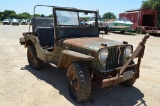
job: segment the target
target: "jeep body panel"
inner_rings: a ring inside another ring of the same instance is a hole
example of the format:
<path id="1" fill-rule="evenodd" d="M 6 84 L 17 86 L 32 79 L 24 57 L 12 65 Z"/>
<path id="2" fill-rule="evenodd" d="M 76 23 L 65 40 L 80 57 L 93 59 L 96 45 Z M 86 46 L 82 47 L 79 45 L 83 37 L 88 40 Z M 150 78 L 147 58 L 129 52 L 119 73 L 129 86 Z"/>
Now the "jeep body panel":
<path id="1" fill-rule="evenodd" d="M 42 49 L 42 48 L 39 41 L 38 37 L 36 37 L 30 33 L 23 33 L 23 34 L 25 38 L 25 47 L 29 47 L 27 46 L 30 45 L 30 41 L 33 45 L 34 44 L 37 54 L 37 57 L 41 59 L 45 62 L 50 62 L 56 64 L 57 64 L 59 59 L 58 59 L 60 56 L 60 54 L 62 50 L 62 48 L 58 46 L 54 48 L 54 51 L 52 52 L 50 52 L 46 50 Z"/>
<path id="2" fill-rule="evenodd" d="M 102 83 L 102 87 L 112 86 L 116 82 L 117 84 L 124 81 L 123 78 L 123 73 L 129 71 L 131 67 L 133 72 L 132 71 L 131 75 L 136 76 L 131 78 L 137 79 L 139 76 L 139 69 L 142 57 L 144 53 L 145 43 L 149 36 L 145 36 L 143 40 L 142 40 L 135 51 L 133 51 L 133 46 L 125 42 L 119 42 L 107 39 L 100 38 L 99 35 L 98 20 L 98 16 L 97 11 L 80 10 L 73 8 L 64 8 L 52 6 L 47 7 L 53 7 L 53 20 L 51 19 L 45 18 L 41 20 L 39 17 L 38 22 L 35 16 L 31 23 L 32 24 L 32 32 L 23 33 L 24 38 L 20 39 L 21 44 L 24 44 L 26 48 L 30 45 L 34 45 L 36 53 L 37 58 L 38 58 L 45 62 L 53 63 L 59 68 L 63 68 L 67 69 L 73 62 L 75 63 L 82 62 L 88 68 L 90 76 L 94 76 L 90 79 L 97 79 L 92 82 L 95 83 Z M 94 26 L 80 26 L 79 21 L 79 12 L 82 12 L 84 15 L 90 13 L 94 13 L 96 18 L 95 21 Z M 133 62 L 133 58 L 138 58 L 138 63 Z M 105 76 L 100 78 L 100 81 L 97 80 L 99 75 Z M 76 14 L 78 16 L 71 17 Z M 41 4 L 37 6 L 42 6 Z M 63 13 L 66 12 L 66 14 Z M 77 22 L 77 24 L 74 23 Z"/>
<path id="3" fill-rule="evenodd" d="M 82 62 L 87 64 L 87 62 L 93 63 L 91 62 L 96 60 L 97 59 L 93 57 L 89 55 L 88 55 L 73 51 L 69 50 L 63 50 L 61 54 L 60 59 L 58 65 L 59 68 L 68 68 L 69 67 L 71 63 L 76 62 L 80 62 L 84 61 Z"/>
<path id="4" fill-rule="evenodd" d="M 97 50 L 98 51 L 103 48 L 104 48 L 103 44 L 105 44 L 107 48 L 110 48 L 116 46 L 122 46 L 127 44 L 123 44 L 122 42 L 112 41 L 114 40 L 105 39 L 98 37 L 83 37 L 81 38 L 77 38 L 67 39 L 63 41 L 63 45 L 67 45 L 66 46 L 68 45 L 75 46 L 77 47 L 86 49 L 91 51 L 95 51 L 97 54 Z"/>

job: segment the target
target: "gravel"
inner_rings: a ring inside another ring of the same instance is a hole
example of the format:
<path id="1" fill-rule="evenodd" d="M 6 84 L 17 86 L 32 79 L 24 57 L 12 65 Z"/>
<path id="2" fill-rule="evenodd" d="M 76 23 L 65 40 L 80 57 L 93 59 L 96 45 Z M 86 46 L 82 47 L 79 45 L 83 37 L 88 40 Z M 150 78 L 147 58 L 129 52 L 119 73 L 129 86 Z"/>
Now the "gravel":
<path id="1" fill-rule="evenodd" d="M 96 106 L 130 106 L 134 105 L 139 106 L 159 106 L 160 102 L 160 55 L 159 57 L 160 51 L 160 47 L 159 45 L 160 37 L 156 36 L 150 36 L 146 44 L 146 48 L 144 56 L 141 66 L 140 78 L 136 80 L 136 82 L 133 87 L 129 87 L 129 88 L 121 86 L 117 86 L 110 89 L 103 89 L 96 86 L 93 86 L 91 97 L 89 101 L 84 104 L 78 104 L 71 99 L 68 93 L 66 81 L 66 72 L 61 70 L 57 70 L 52 64 L 45 64 L 45 68 L 39 71 L 34 70 L 29 67 L 28 64 L 26 55 L 27 51 L 24 47 L 19 44 L 19 38 L 22 37 L 22 33 L 30 30 L 28 25 L 13 26 L 9 25 L 0 25 L 0 68 L 0 106 L 60 106 L 70 106 L 74 105 L 91 106 L 89 105 Z M 104 38 L 110 39 L 122 42 L 122 41 L 126 41 L 134 45 L 134 49 L 142 39 L 144 35 L 125 34 L 114 33 L 110 33 L 107 35 L 103 35 Z"/>

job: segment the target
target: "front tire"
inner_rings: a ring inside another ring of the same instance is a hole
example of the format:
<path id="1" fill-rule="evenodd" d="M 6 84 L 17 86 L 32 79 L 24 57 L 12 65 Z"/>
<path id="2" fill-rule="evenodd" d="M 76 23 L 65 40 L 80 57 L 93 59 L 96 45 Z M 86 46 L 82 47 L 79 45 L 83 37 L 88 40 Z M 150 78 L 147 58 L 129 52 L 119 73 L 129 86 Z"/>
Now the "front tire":
<path id="1" fill-rule="evenodd" d="M 37 70 L 42 68 L 43 66 L 43 61 L 38 58 L 37 55 L 34 45 L 29 45 L 28 48 L 27 52 L 27 56 L 28 62 L 30 67 Z"/>
<path id="2" fill-rule="evenodd" d="M 91 90 L 91 81 L 90 77 L 89 72 L 85 64 L 81 63 L 72 63 L 68 69 L 67 74 L 67 78 L 68 90 L 71 97 L 78 102 L 84 102 L 88 100 L 90 96 Z"/>

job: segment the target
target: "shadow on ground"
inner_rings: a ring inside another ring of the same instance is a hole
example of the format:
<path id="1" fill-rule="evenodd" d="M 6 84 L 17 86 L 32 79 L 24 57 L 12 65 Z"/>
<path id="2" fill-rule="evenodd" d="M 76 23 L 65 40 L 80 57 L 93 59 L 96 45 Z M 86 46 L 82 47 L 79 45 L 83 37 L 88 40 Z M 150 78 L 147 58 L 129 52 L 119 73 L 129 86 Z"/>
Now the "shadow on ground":
<path id="1" fill-rule="evenodd" d="M 156 37 L 160 37 L 160 34 L 150 34 L 150 36 Z"/>
<path id="2" fill-rule="evenodd" d="M 120 32 L 116 32 L 112 31 L 114 32 L 111 31 L 110 33 L 118 34 L 123 35 L 128 35 L 135 36 L 136 34 L 137 33 L 127 32 L 122 33 Z"/>
<path id="3" fill-rule="evenodd" d="M 140 90 L 135 87 L 131 87 L 129 88 L 121 86 L 113 87 L 113 88 L 109 90 L 103 89 L 95 85 L 92 87 L 92 91 L 91 96 L 89 101 L 83 104 L 79 104 L 72 100 L 68 93 L 67 86 L 66 75 L 66 71 L 64 71 L 58 70 L 51 65 L 49 64 L 45 64 L 45 66 L 42 70 L 38 71 L 32 69 L 27 65 L 24 67 L 20 69 L 23 70 L 27 70 L 37 77 L 39 79 L 43 80 L 47 83 L 52 85 L 52 86 L 58 90 L 59 90 L 59 94 L 62 95 L 69 101 L 74 105 L 83 106 L 91 106 L 89 105 L 96 106 L 132 106 L 136 104 L 137 105 L 142 105 L 146 106 L 145 102 L 143 99 L 144 95 Z"/>

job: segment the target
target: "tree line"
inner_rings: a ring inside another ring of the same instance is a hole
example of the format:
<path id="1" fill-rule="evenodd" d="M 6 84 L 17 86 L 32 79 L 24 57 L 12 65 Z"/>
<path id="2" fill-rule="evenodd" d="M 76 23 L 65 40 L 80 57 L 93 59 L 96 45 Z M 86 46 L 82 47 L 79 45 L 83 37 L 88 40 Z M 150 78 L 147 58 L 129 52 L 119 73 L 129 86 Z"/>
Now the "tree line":
<path id="1" fill-rule="evenodd" d="M 4 20 L 5 19 L 10 19 L 14 18 L 21 19 L 29 19 L 34 15 L 29 14 L 31 13 L 25 12 L 17 14 L 16 13 L 15 11 L 11 10 L 5 10 L 2 12 L 0 12 L 0 21 Z M 116 17 L 113 13 L 109 12 L 108 13 L 104 13 L 103 18 L 108 19 L 115 19 Z M 45 17 L 45 15 L 43 14 L 35 14 L 36 17 Z M 86 21 L 90 18 L 88 17 L 80 17 Z M 46 17 L 53 17 L 53 15 L 51 14 Z"/>
<path id="2" fill-rule="evenodd" d="M 25 12 L 17 14 L 16 13 L 15 11 L 11 10 L 5 10 L 2 12 L 0 12 L 0 21 L 1 21 L 5 19 L 10 19 L 14 18 L 21 19 L 29 19 L 34 15 L 29 14 L 31 13 Z M 36 17 L 45 17 L 45 15 L 43 14 L 35 14 Z M 49 17 L 52 17 L 52 15 L 49 15 Z"/>
<path id="3" fill-rule="evenodd" d="M 17 18 L 20 19 L 29 19 L 34 15 L 29 14 L 31 13 L 25 12 L 18 14 L 16 14 L 16 12 L 12 10 L 5 10 L 2 12 L 0 12 L 0 21 L 1 21 L 5 19 Z M 143 3 L 142 4 L 140 8 L 143 9 L 154 9 L 158 11 L 157 18 L 157 26 L 160 26 L 160 0 L 145 0 L 141 2 Z M 109 19 L 116 19 L 116 15 L 115 17 L 114 13 L 110 12 L 106 12 L 108 13 L 104 13 L 102 16 L 103 18 L 108 20 Z M 36 17 L 45 17 L 45 15 L 43 14 L 35 14 Z M 82 20 L 83 18 L 86 22 L 89 18 L 90 17 L 82 17 Z M 49 17 L 53 17 L 53 15 L 51 14 L 49 15 L 47 16 Z"/>

